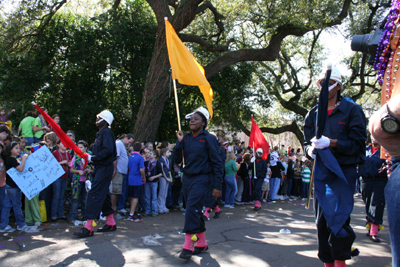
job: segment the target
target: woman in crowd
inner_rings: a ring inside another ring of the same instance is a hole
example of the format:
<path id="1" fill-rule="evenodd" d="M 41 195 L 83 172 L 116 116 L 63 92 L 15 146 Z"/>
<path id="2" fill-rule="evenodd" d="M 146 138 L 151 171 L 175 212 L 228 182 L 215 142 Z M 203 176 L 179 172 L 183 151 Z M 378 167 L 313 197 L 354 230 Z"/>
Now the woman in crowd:
<path id="1" fill-rule="evenodd" d="M 66 219 L 64 212 L 64 195 L 67 183 L 68 173 L 68 166 L 71 160 L 71 155 L 66 149 L 62 142 L 59 139 L 57 142 L 57 149 L 52 152 L 52 153 L 64 170 L 66 172 L 62 176 L 52 183 L 53 193 L 53 197 L 51 211 L 51 221 L 55 221 L 58 219 Z"/>
<path id="2" fill-rule="evenodd" d="M 383 223 L 383 217 L 385 206 L 385 201 L 384 190 L 388 181 L 387 173 L 387 169 L 383 167 L 385 163 L 385 160 L 380 158 L 380 151 L 381 151 L 379 143 L 373 138 L 371 138 L 372 144 L 368 146 L 366 154 L 367 154 L 365 163 L 359 166 L 359 174 L 362 178 L 361 186 L 362 196 L 365 206 L 367 225 L 369 238 L 374 242 L 381 242 L 378 232 L 380 227 Z"/>
<path id="3" fill-rule="evenodd" d="M 213 195 L 215 199 L 220 198 L 221 192 L 223 175 L 224 163 L 219 154 L 219 149 L 218 142 L 215 136 L 210 134 L 205 130 L 210 116 L 207 109 L 200 107 L 185 117 L 190 120 L 189 124 L 191 132 L 184 135 L 182 131 L 177 132 L 178 140 L 173 152 L 173 158 L 174 162 L 183 162 L 182 153 L 184 157 L 185 166 L 182 171 L 183 173 L 183 193 L 186 200 L 185 225 L 183 231 L 186 234 L 183 249 L 179 257 L 183 259 L 190 259 L 192 255 L 198 254 L 209 249 L 205 237 L 205 223 L 202 214 L 202 207 L 204 203 L 207 191 L 211 183 L 213 183 Z M 197 242 L 195 246 L 193 242 Z"/>
<path id="4" fill-rule="evenodd" d="M 82 220 L 85 221 L 87 220 L 86 213 L 86 204 L 87 192 L 85 186 L 86 179 L 92 181 L 91 174 L 93 171 L 87 164 L 87 168 L 84 168 L 84 160 L 75 154 L 71 161 L 69 165 L 71 174 L 73 172 L 73 177 L 71 183 L 72 196 L 71 197 L 71 207 L 68 219 L 71 223 L 78 219 L 78 211 L 79 205 L 81 208 L 81 212 Z M 81 140 L 76 144 L 82 153 L 87 153 L 91 154 L 91 152 L 87 150 L 88 145 L 86 141 Z"/>
<path id="5" fill-rule="evenodd" d="M 237 173 L 239 179 L 242 179 L 244 185 L 242 201 L 246 203 L 247 204 L 255 204 L 253 203 L 252 202 L 252 189 L 253 191 L 252 181 L 250 173 L 250 171 L 252 168 L 250 161 L 251 159 L 250 153 L 245 153 L 243 156 L 243 160 Z"/>
<path id="6" fill-rule="evenodd" d="M 144 162 L 145 170 L 146 174 L 145 193 L 146 200 L 145 215 L 150 216 L 157 216 L 159 211 L 158 208 L 157 194 L 158 184 L 160 177 L 162 177 L 162 169 L 158 168 L 157 161 L 157 152 L 153 150 L 150 150 L 147 152 L 148 156 L 148 160 Z"/>
<path id="7" fill-rule="evenodd" d="M 21 205 L 21 191 L 17 185 L 9 175 L 7 172 L 6 177 L 6 184 L 3 186 L 6 191 L 1 214 L 0 228 L 0 232 L 13 232 L 16 230 L 9 225 L 9 214 L 12 207 L 17 225 L 17 230 L 21 231 L 25 230 L 27 226 L 25 222 L 24 216 L 22 212 Z M 7 145 L 4 150 L 2 155 L 4 162 L 6 170 L 7 171 L 12 168 L 16 168 L 20 172 L 22 172 L 25 166 L 26 159 L 28 158 L 28 154 L 23 155 L 19 163 L 16 157 L 20 154 L 19 144 L 17 142 L 13 142 Z"/>
<path id="8" fill-rule="evenodd" d="M 234 208 L 234 204 L 235 196 L 237 191 L 236 176 L 236 171 L 238 171 L 238 167 L 236 162 L 235 161 L 236 157 L 232 151 L 231 152 L 227 152 L 225 164 L 225 180 L 226 188 L 225 199 L 225 203 L 224 207 L 227 208 Z"/>
<path id="9" fill-rule="evenodd" d="M 162 148 L 160 151 L 161 156 L 157 163 L 158 165 L 159 163 L 159 169 L 162 175 L 159 179 L 159 185 L 158 206 L 158 213 L 169 213 L 169 209 L 167 209 L 166 204 L 166 200 L 168 192 L 169 183 L 172 183 L 171 171 L 172 167 L 172 163 L 168 158 L 171 154 L 170 150 L 167 148 Z"/>

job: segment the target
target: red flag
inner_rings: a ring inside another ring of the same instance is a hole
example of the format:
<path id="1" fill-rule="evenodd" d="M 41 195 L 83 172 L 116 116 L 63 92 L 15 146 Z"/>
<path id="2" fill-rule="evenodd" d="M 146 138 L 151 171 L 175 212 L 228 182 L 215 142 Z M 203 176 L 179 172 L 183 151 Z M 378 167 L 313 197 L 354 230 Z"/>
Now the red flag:
<path id="1" fill-rule="evenodd" d="M 88 154 L 86 153 L 82 153 L 82 152 L 77 146 L 66 134 L 52 118 L 38 106 L 37 106 L 35 102 L 31 102 L 34 106 L 49 124 L 52 126 L 53 130 L 57 135 L 58 136 L 65 147 L 71 149 L 80 157 L 86 160 L 85 161 L 84 167 L 86 167 L 88 160 Z"/>
<path id="2" fill-rule="evenodd" d="M 259 147 L 263 149 L 263 154 L 262 159 L 267 160 L 269 152 L 269 144 L 265 138 L 261 130 L 256 123 L 252 116 L 252 123 L 250 135 L 249 146 L 253 148 L 255 153 Z M 253 143 L 254 143 L 254 147 L 253 147 Z"/>

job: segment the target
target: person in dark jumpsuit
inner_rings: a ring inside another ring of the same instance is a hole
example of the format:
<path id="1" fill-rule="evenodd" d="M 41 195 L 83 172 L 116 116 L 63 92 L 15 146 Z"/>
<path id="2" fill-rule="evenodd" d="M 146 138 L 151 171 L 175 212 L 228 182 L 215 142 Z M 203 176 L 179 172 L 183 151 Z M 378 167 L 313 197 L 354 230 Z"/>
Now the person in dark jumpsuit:
<path id="1" fill-rule="evenodd" d="M 384 190 L 388 181 L 387 170 L 383 165 L 385 164 L 385 160 L 380 158 L 380 151 L 381 151 L 379 143 L 372 137 L 371 140 L 371 145 L 367 149 L 365 164 L 359 166 L 359 174 L 362 178 L 361 187 L 362 197 L 365 204 L 366 212 L 367 227 L 369 231 L 368 235 L 373 242 L 380 242 L 380 239 L 378 235 L 379 227 L 383 222 L 383 217 L 385 206 L 385 199 Z"/>
<path id="2" fill-rule="evenodd" d="M 267 175 L 268 167 L 267 162 L 262 158 L 263 154 L 263 149 L 259 147 L 256 151 L 256 158 L 253 158 L 252 161 L 253 168 L 252 177 L 254 180 L 254 198 L 255 202 L 254 211 L 258 211 L 261 210 L 262 192 L 262 185 Z"/>
<path id="3" fill-rule="evenodd" d="M 106 109 L 97 115 L 96 126 L 100 129 L 97 133 L 93 148 L 93 155 L 88 155 L 88 161 L 93 163 L 94 167 L 94 178 L 90 189 L 87 196 L 86 213 L 88 218 L 85 226 L 73 234 L 79 237 L 84 237 L 93 236 L 93 221 L 98 218 L 101 211 L 105 217 L 106 215 L 106 225 L 96 231 L 101 232 L 116 231 L 116 224 L 113 215 L 113 210 L 111 205 L 111 201 L 109 193 L 109 187 L 111 182 L 114 169 L 113 163 L 116 159 L 116 150 L 115 137 L 109 127 L 110 127 L 113 120 L 113 116 L 111 112 Z"/>
<path id="4" fill-rule="evenodd" d="M 351 196 L 347 196 L 353 202 L 349 204 L 352 208 L 354 204 L 353 195 L 355 188 L 356 180 L 358 176 L 356 167 L 364 162 L 365 158 L 366 124 L 366 119 L 361 107 L 347 99 L 341 97 L 340 93 L 343 88 L 341 80 L 341 73 L 333 66 L 329 86 L 328 114 L 322 137 L 317 140 L 314 138 L 316 134 L 317 110 L 317 106 L 313 107 L 306 116 L 305 121 L 304 130 L 305 140 L 304 147 L 308 157 L 316 157 L 313 152 L 314 148 L 320 149 L 329 148 L 333 155 L 337 160 L 347 181 L 349 188 L 346 188 L 346 192 L 350 192 Z M 355 239 L 355 234 L 353 230 L 350 226 L 350 213 L 344 225 L 340 226 L 342 231 L 337 237 L 333 233 L 323 213 L 331 214 L 331 210 L 323 210 L 320 205 L 317 198 L 315 203 L 318 243 L 318 258 L 328 267 L 337 267 L 346 266 L 345 261 L 351 258 L 351 253 L 352 245 Z M 322 80 L 319 80 L 316 85 L 321 89 Z"/>
<path id="5" fill-rule="evenodd" d="M 224 162 L 221 158 L 217 140 L 215 136 L 210 134 L 205 130 L 209 116 L 207 109 L 200 107 L 185 117 L 190 120 L 189 124 L 191 132 L 184 135 L 182 131 L 177 132 L 178 139 L 172 155 L 174 162 L 184 162 L 182 187 L 183 195 L 186 201 L 185 222 L 183 232 L 186 233 L 183 249 L 179 257 L 186 260 L 190 259 L 192 255 L 198 254 L 208 249 L 207 243 L 205 237 L 205 222 L 202 213 L 202 208 L 206 198 L 206 194 L 210 184 L 213 184 L 213 195 L 215 199 L 219 198 L 221 194 L 223 176 Z M 182 153 L 184 157 L 182 160 Z"/>

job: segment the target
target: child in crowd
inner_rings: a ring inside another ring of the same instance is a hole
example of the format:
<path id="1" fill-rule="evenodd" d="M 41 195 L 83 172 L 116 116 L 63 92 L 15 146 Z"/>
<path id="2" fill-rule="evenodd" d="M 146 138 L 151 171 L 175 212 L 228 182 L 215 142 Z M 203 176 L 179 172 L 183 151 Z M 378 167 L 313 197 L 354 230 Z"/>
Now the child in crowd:
<path id="1" fill-rule="evenodd" d="M 30 200 L 25 196 L 25 221 L 27 225 L 32 226 L 40 226 L 42 222 L 41 216 L 39 208 L 39 197 L 40 193 L 39 193 Z M 22 157 L 22 155 L 27 154 L 29 155 L 33 153 L 32 151 L 26 152 L 27 153 L 22 153 L 22 147 L 24 139 L 22 136 L 20 144 L 20 148 L 21 152 L 20 153 L 20 157 Z"/>
<path id="2" fill-rule="evenodd" d="M 153 217 L 158 215 L 158 202 L 157 198 L 158 180 L 162 176 L 162 172 L 157 166 L 157 151 L 151 150 L 147 151 L 148 160 L 144 162 L 145 169 L 146 173 L 145 194 L 146 200 L 145 214 L 148 216 L 153 216 Z"/>
<path id="3" fill-rule="evenodd" d="M 0 107 L 0 124 L 3 124 L 9 127 L 10 130 L 12 130 L 12 123 L 11 121 L 7 121 L 7 119 L 14 111 L 15 113 L 15 109 L 12 109 L 9 113 L 8 111 L 7 115 L 4 107 Z"/>
<path id="4" fill-rule="evenodd" d="M 11 177 L 6 173 L 6 184 L 3 186 L 7 193 L 5 196 L 2 210 L 1 214 L 0 227 L 0 232 L 13 232 L 16 230 L 9 225 L 9 214 L 12 207 L 16 219 L 17 225 L 17 230 L 21 231 L 25 230 L 27 226 L 25 222 L 24 216 L 22 212 L 21 205 L 21 191 Z M 29 158 L 27 154 L 23 155 L 21 159 L 21 163 L 19 163 L 16 157 L 19 155 L 20 151 L 19 144 L 16 142 L 12 142 L 6 146 L 3 152 L 2 156 L 5 163 L 6 171 L 12 168 L 16 168 L 20 172 L 22 172 L 25 166 L 26 159 Z"/>
<path id="5" fill-rule="evenodd" d="M 169 213 L 169 209 L 167 209 L 166 204 L 166 199 L 167 197 L 169 184 L 167 183 L 172 183 L 171 172 L 172 167 L 172 163 L 168 158 L 171 154 L 170 150 L 167 148 L 162 148 L 160 151 L 161 156 L 157 163 L 158 165 L 159 163 L 159 168 L 161 171 L 162 176 L 160 177 L 159 184 L 158 206 L 159 213 L 163 214 L 164 213 Z"/>
<path id="6" fill-rule="evenodd" d="M 47 146 L 51 152 L 55 151 L 57 148 L 57 142 L 58 138 L 56 134 L 54 132 L 50 132 L 44 135 L 44 141 L 46 142 Z"/>
<path id="7" fill-rule="evenodd" d="M 144 159 L 139 152 L 141 148 L 141 143 L 135 142 L 133 146 L 134 150 L 133 155 L 129 157 L 128 164 L 128 179 L 129 185 L 128 196 L 131 197 L 130 210 L 130 214 L 127 219 L 137 223 L 142 221 L 141 215 L 136 214 L 136 208 L 141 194 L 142 182 L 145 182 L 145 176 Z"/>
<path id="8" fill-rule="evenodd" d="M 310 166 L 311 168 L 311 161 L 307 160 L 304 163 L 304 167 L 301 173 L 302 177 L 303 187 L 303 201 L 307 199 L 309 193 L 309 189 L 311 173 Z"/>
<path id="9" fill-rule="evenodd" d="M 294 178 L 293 182 L 294 192 L 294 196 L 298 198 L 302 196 L 303 192 L 302 179 L 301 171 L 302 173 L 302 162 L 301 162 L 297 159 L 294 165 Z"/>
<path id="10" fill-rule="evenodd" d="M 68 173 L 68 167 L 70 163 L 71 159 L 71 155 L 66 149 L 62 142 L 59 139 L 57 142 L 57 149 L 52 152 L 52 153 L 64 170 L 66 172 L 62 176 L 52 183 L 53 193 L 52 205 L 51 210 L 51 221 L 55 221 L 58 219 L 66 219 L 64 212 L 64 196 L 67 183 Z"/>
<path id="11" fill-rule="evenodd" d="M 267 201 L 269 192 L 269 180 L 271 176 L 272 172 L 270 168 L 270 163 L 267 163 L 268 168 L 267 169 L 267 175 L 265 179 L 264 177 L 264 181 L 262 187 L 262 201 L 265 202 Z"/>
<path id="12" fill-rule="evenodd" d="M 60 121 L 60 116 L 58 114 L 54 114 L 52 117 L 52 118 L 58 125 L 59 127 L 60 125 L 59 126 Z M 52 126 L 50 124 L 49 127 L 50 131 L 54 131 Z"/>
<path id="13" fill-rule="evenodd" d="M 78 209 L 80 205 L 81 211 L 82 221 L 87 221 L 86 212 L 86 204 L 87 192 L 85 186 L 86 180 L 92 180 L 91 176 L 90 174 L 94 172 L 87 164 L 87 168 L 84 168 L 84 160 L 78 156 L 76 154 L 72 159 L 69 165 L 70 169 L 70 172 L 74 174 L 71 183 L 71 189 L 72 193 L 71 200 L 71 207 L 68 219 L 71 223 L 78 219 Z M 81 140 L 76 144 L 82 153 L 87 153 L 91 154 L 91 152 L 86 150 L 88 146 L 85 141 Z"/>
<path id="14" fill-rule="evenodd" d="M 1 156 L 0 157 L 0 219 L 1 217 L 1 213 L 4 202 L 5 196 L 5 189 L 4 185 L 6 184 L 6 172 L 5 168 L 4 161 Z M 0 142 L 0 156 L 1 154 L 2 153 L 4 145 Z"/>

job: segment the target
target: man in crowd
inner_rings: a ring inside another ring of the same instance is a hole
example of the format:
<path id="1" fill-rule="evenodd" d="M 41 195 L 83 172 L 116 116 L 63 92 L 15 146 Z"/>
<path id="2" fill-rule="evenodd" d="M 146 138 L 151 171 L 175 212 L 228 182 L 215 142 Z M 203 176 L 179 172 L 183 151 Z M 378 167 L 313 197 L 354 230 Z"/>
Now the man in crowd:
<path id="1" fill-rule="evenodd" d="M 129 157 L 127 152 L 127 148 L 134 140 L 134 136 L 131 134 L 124 134 L 120 139 L 116 141 L 117 157 L 116 161 L 114 163 L 114 171 L 112 181 L 112 188 L 111 199 L 112 207 L 114 211 L 117 209 L 117 201 L 119 196 L 122 192 L 124 179 L 128 179 L 126 176 L 128 172 L 128 159 Z"/>
<path id="2" fill-rule="evenodd" d="M 33 143 L 39 143 L 42 139 L 45 133 L 46 133 L 50 130 L 47 126 L 47 123 L 43 116 L 39 114 L 34 123 L 32 126 L 34 137 Z M 46 113 L 47 113 L 47 108 L 43 107 L 41 107 L 42 110 Z"/>

